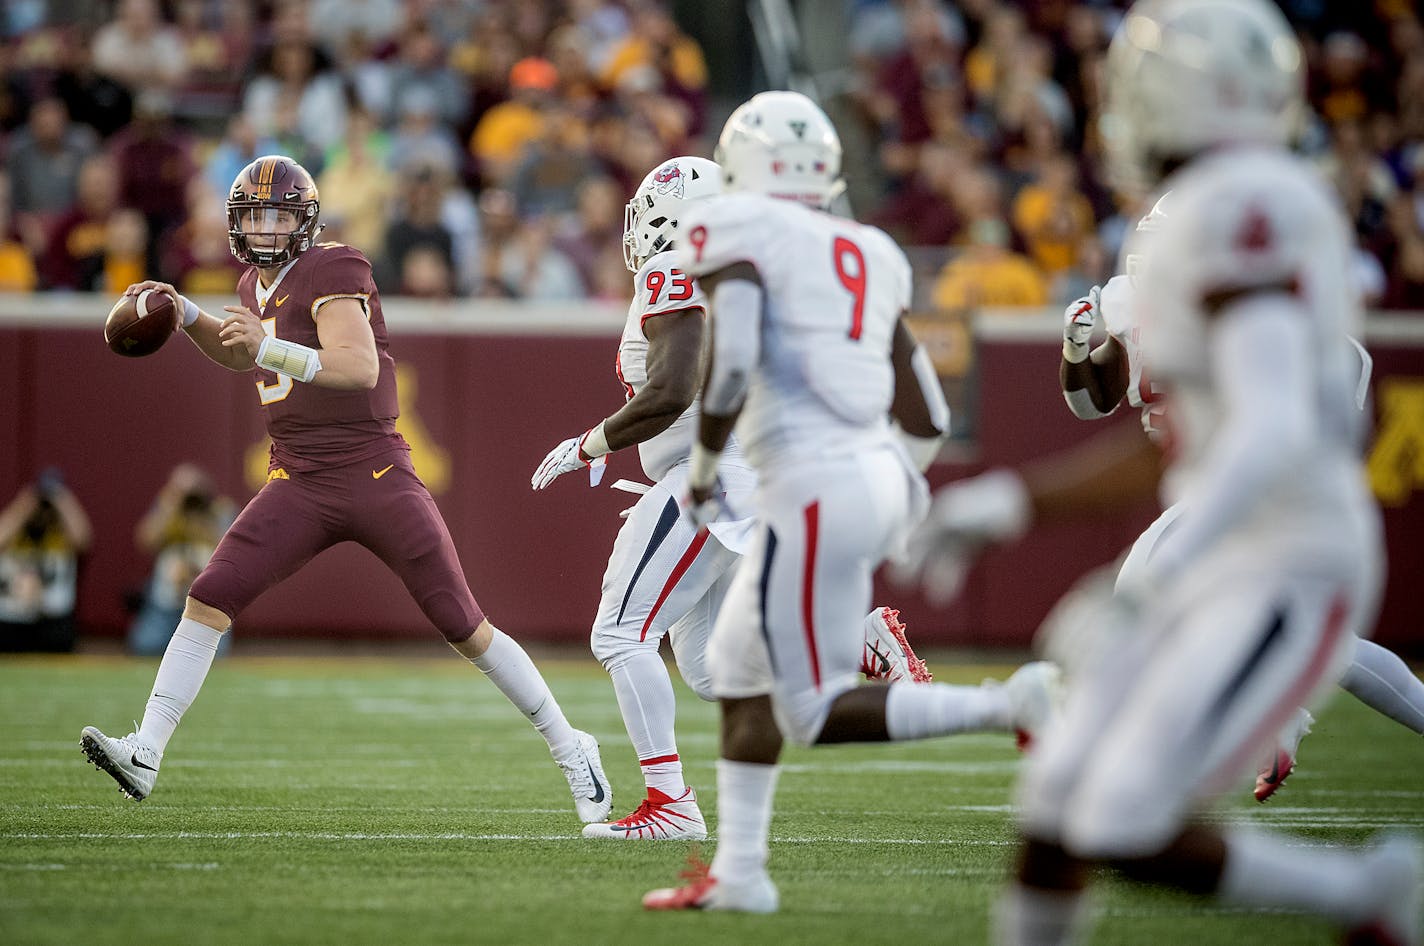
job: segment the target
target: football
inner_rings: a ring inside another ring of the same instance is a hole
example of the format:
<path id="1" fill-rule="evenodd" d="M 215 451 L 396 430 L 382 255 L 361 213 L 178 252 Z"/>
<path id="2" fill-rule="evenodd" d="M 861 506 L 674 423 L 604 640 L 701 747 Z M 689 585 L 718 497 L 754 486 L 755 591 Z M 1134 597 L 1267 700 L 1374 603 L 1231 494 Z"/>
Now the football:
<path id="1" fill-rule="evenodd" d="M 145 290 L 134 296 L 126 295 L 116 302 L 108 315 L 104 329 L 104 337 L 109 348 L 117 354 L 129 357 L 147 356 L 157 351 L 173 333 L 176 327 L 175 305 L 167 293 L 156 290 Z"/>

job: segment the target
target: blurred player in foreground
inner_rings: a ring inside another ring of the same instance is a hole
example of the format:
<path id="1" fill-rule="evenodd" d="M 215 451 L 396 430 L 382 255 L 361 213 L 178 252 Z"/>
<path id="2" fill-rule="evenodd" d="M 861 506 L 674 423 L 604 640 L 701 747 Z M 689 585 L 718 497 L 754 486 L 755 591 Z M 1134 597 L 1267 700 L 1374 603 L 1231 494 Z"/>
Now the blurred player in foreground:
<path id="1" fill-rule="evenodd" d="M 1351 230 L 1315 173 L 1286 149 L 1303 107 L 1300 49 L 1281 13 L 1265 0 L 1168 0 L 1131 9 L 1110 48 L 1104 130 L 1116 168 L 1172 191 L 1172 210 L 1157 232 L 1133 234 L 1127 250 L 1140 258 L 1144 362 L 1168 396 L 1164 496 L 1187 509 L 1129 580 L 1116 587 L 1102 577 L 1067 597 L 1043 628 L 1048 651 L 1067 662 L 1072 684 L 1062 720 L 1047 730 L 1019 781 L 1022 857 L 996 915 L 999 943 L 1030 946 L 1074 942 L 1091 864 L 1110 865 L 1131 878 L 1217 897 L 1237 907 L 1312 911 L 1351 930 L 1350 944 L 1418 944 L 1422 857 L 1414 840 L 1393 834 L 1367 849 L 1343 849 L 1253 829 L 1209 826 L 1192 818 L 1199 804 L 1247 770 L 1291 714 L 1339 677 L 1358 633 L 1374 619 L 1383 565 L 1378 513 L 1366 489 L 1357 450 L 1363 418 L 1355 403 L 1359 358 L 1347 335 L 1359 330 L 1362 311 L 1350 280 Z M 1096 445 L 1018 475 L 1004 470 L 940 492 L 909 556 L 934 580 L 952 572 L 966 548 L 998 527 L 1098 508 L 1155 480 L 1155 449 L 1136 435 L 1131 444 Z"/>
<path id="2" fill-rule="evenodd" d="M 701 699 L 714 699 L 705 657 L 709 632 L 730 584 L 733 567 L 749 543 L 756 478 L 735 440 L 730 441 L 719 469 L 724 501 L 718 516 L 701 529 L 680 515 L 678 501 L 684 494 L 700 404 L 697 396 L 706 301 L 697 283 L 674 265 L 680 218 L 699 203 L 722 192 L 722 171 L 712 160 L 678 156 L 648 173 L 625 210 L 624 261 L 634 275 L 634 295 L 618 350 L 617 372 L 629 398 L 623 407 L 580 436 L 567 439 L 552 450 L 530 479 L 534 489 L 544 489 L 563 473 L 586 469 L 600 477 L 603 456 L 636 445 L 645 474 L 655 482 L 628 513 L 610 557 L 591 637 L 592 651 L 611 675 L 623 720 L 638 756 L 647 797 L 632 814 L 613 822 L 585 826 L 584 837 L 626 839 L 702 839 L 707 828 L 693 790 L 685 784 L 674 732 L 676 701 L 658 645 L 668 635 L 682 678 Z M 928 681 L 929 673 L 911 651 L 894 609 L 878 607 L 865 617 L 861 669 L 870 679 Z"/>
<path id="3" fill-rule="evenodd" d="M 680 222 L 679 269 L 699 280 L 710 300 L 709 353 L 697 439 L 692 446 L 686 514 L 697 524 L 714 521 L 724 504 L 717 472 L 734 423 L 757 477 L 754 532 L 711 634 L 707 660 L 722 713 L 721 756 L 718 762 L 718 846 L 713 864 L 684 887 L 652 891 L 643 900 L 649 909 L 715 909 L 765 913 L 778 910 L 779 895 L 767 871 L 769 825 L 783 735 L 800 744 L 915 739 L 968 731 L 1034 731 L 1049 712 L 1056 670 L 1043 663 L 1022 668 L 1004 684 L 965 687 L 903 681 L 886 686 L 856 686 L 873 572 L 926 506 L 926 483 L 890 422 L 891 413 L 909 436 L 934 441 L 947 429 L 948 413 L 937 377 L 900 317 L 911 299 L 911 267 L 885 233 L 823 212 L 839 190 L 840 142 L 829 120 L 813 102 L 796 92 L 767 92 L 748 100 L 728 119 L 716 150 L 730 194 L 691 207 Z"/>
<path id="4" fill-rule="evenodd" d="M 249 267 L 238 282 L 239 305 L 227 306 L 224 320 L 204 313 L 167 283 L 143 282 L 126 290 L 158 289 L 173 295 L 184 332 L 208 358 L 233 371 L 252 371 L 272 445 L 268 481 L 241 512 L 190 589 L 182 617 L 162 659 L 139 731 L 118 739 L 86 726 L 80 739 L 84 753 L 136 801 L 150 795 L 167 742 L 204 681 L 223 633 L 248 604 L 328 547 L 349 539 L 369 548 L 399 577 L 427 617 L 460 655 L 473 662 L 536 725 L 568 779 L 581 821 L 605 818 L 612 803 L 593 737 L 571 728 L 545 682 L 522 648 L 490 623 L 471 594 L 445 522 L 410 462 L 409 447 L 394 427 L 398 411 L 394 369 L 378 292 L 366 257 L 348 245 L 315 242 L 319 227 L 318 193 L 307 171 L 286 156 L 267 156 L 251 162 L 235 179 L 226 204 L 232 253 Z"/>
<path id="5" fill-rule="evenodd" d="M 1140 341 L 1140 306 L 1133 304 L 1134 272 L 1139 260 L 1128 258 L 1126 275 L 1119 275 L 1069 305 L 1065 311 L 1064 344 L 1059 376 L 1066 402 L 1075 416 L 1089 421 L 1111 415 L 1122 401 L 1139 410 L 1146 435 L 1160 441 L 1163 435 L 1165 406 L 1157 389 L 1143 368 Z M 1349 667 L 1340 680 L 1340 686 L 1370 707 L 1419 734 L 1424 734 L 1424 685 L 1395 653 L 1371 641 L 1356 637 Z M 1253 795 L 1263 803 L 1279 789 L 1293 770 L 1299 745 L 1315 720 L 1303 706 L 1285 724 L 1257 773 Z M 1132 546 L 1117 577 L 1117 583 L 1132 583 L 1135 571 L 1147 562 L 1158 542 L 1182 513 L 1180 504 L 1168 507 Z M 1358 373 L 1355 391 L 1357 408 L 1366 409 L 1372 359 L 1357 343 Z M 1141 232 L 1155 232 L 1165 219 L 1169 195 L 1164 195 L 1136 227 Z M 1090 350 L 1091 336 L 1100 317 L 1108 333 L 1102 343 Z"/>

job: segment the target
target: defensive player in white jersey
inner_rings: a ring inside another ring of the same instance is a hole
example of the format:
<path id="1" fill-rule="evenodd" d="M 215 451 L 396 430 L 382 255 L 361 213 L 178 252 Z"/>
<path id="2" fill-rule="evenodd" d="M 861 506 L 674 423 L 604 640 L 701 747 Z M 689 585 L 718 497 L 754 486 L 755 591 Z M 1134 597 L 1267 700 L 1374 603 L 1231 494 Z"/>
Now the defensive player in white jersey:
<path id="1" fill-rule="evenodd" d="M 911 301 L 911 269 L 901 250 L 882 232 L 823 212 L 839 188 L 840 145 L 835 130 L 815 103 L 795 92 L 766 92 L 741 105 L 728 120 L 716 149 L 729 194 L 688 209 L 681 219 L 677 263 L 709 292 L 709 357 L 699 424 L 688 473 L 687 515 L 695 522 L 715 521 L 722 507 L 719 474 L 735 423 L 744 453 L 756 470 L 755 529 L 708 642 L 708 666 L 722 713 L 721 757 L 718 762 L 718 846 L 710 870 L 684 887 L 652 891 L 643 900 L 648 908 L 775 912 L 779 895 L 767 872 L 769 822 L 783 735 L 799 744 L 913 739 L 956 732 L 1034 730 L 1048 712 L 1055 669 L 1041 663 L 1022 668 L 1004 684 L 968 687 L 900 682 L 886 686 L 858 686 L 863 615 L 870 602 L 872 573 L 925 507 L 926 483 L 889 421 L 892 412 L 906 434 L 934 442 L 947 428 L 948 412 L 935 372 L 900 318 Z"/>
<path id="2" fill-rule="evenodd" d="M 1133 256 L 1126 259 L 1126 271 L 1067 306 L 1064 313 L 1064 344 L 1059 376 L 1065 399 L 1074 416 L 1090 421 L 1111 415 L 1123 400 L 1141 412 L 1143 426 L 1149 437 L 1161 436 L 1165 404 L 1143 369 L 1138 312 L 1132 301 L 1135 271 L 1142 261 Z M 1424 734 L 1424 684 L 1395 653 L 1371 641 L 1356 638 L 1349 667 L 1339 682 L 1341 687 L 1370 707 L 1419 734 Z M 1293 770 L 1299 745 L 1315 720 L 1303 706 L 1286 723 L 1257 771 L 1254 798 L 1263 803 L 1279 789 Z M 1134 573 L 1146 563 L 1161 536 L 1176 522 L 1182 507 L 1169 505 L 1132 546 L 1120 569 L 1117 581 L 1132 583 Z M 1362 346 L 1357 346 L 1359 373 L 1355 391 L 1357 407 L 1365 410 L 1372 360 Z M 1138 232 L 1156 232 L 1165 219 L 1170 195 L 1164 195 L 1137 225 Z M 1090 347 L 1094 328 L 1100 318 L 1107 336 L 1097 347 Z"/>
<path id="3" fill-rule="evenodd" d="M 530 480 L 535 489 L 545 489 L 561 474 L 584 468 L 614 450 L 637 446 L 645 475 L 655 483 L 628 512 L 609 560 L 591 636 L 592 651 L 611 675 L 623 719 L 640 762 L 647 794 L 636 810 L 621 819 L 584 826 L 584 837 L 633 840 L 702 839 L 707 827 L 693 789 L 685 784 L 675 737 L 675 697 L 658 645 L 668 636 L 682 678 L 699 697 L 713 699 L 704 656 L 710 629 L 731 579 L 731 569 L 749 541 L 755 476 L 734 442 L 729 445 L 722 471 L 723 513 L 701 531 L 679 515 L 678 500 L 686 490 L 688 459 L 699 412 L 698 390 L 705 300 L 697 283 L 675 264 L 672 248 L 679 235 L 679 218 L 689 207 L 722 191 L 722 172 L 715 163 L 698 157 L 676 157 L 651 170 L 625 208 L 624 261 L 634 276 L 634 294 L 615 363 L 628 400 L 619 410 L 582 435 L 566 440 L 551 451 Z M 913 653 L 894 609 L 877 607 L 863 621 L 862 671 L 873 680 L 929 679 L 929 672 Z"/>
<path id="4" fill-rule="evenodd" d="M 1133 234 L 1128 252 L 1142 255 L 1143 360 L 1169 397 L 1164 497 L 1188 506 L 1128 587 L 1085 589 L 1049 619 L 1049 649 L 1078 661 L 1064 714 L 1043 736 L 1020 779 L 1021 858 L 997 915 L 999 943 L 1027 946 L 1073 942 L 1088 864 L 1110 864 L 1131 877 L 1218 897 L 1237 906 L 1312 911 L 1351 929 L 1353 944 L 1418 944 L 1422 859 L 1414 841 L 1395 835 L 1368 849 L 1341 849 L 1253 830 L 1209 826 L 1191 817 L 1204 798 L 1244 771 L 1295 709 L 1333 681 L 1350 653 L 1352 633 L 1371 626 L 1383 560 L 1377 509 L 1367 491 L 1357 451 L 1362 416 L 1352 401 L 1359 369 L 1348 334 L 1358 331 L 1362 311 L 1350 286 L 1351 232 L 1319 177 L 1284 147 L 1303 106 L 1300 48 L 1279 10 L 1267 0 L 1164 0 L 1134 5 L 1114 38 L 1106 63 L 1109 106 L 1101 125 L 1118 167 L 1154 180 L 1171 166 L 1172 211 L 1157 233 Z M 1119 488 L 1113 475 L 1149 467 L 1141 437 L 1128 453 L 1099 452 L 939 494 L 910 557 L 930 561 L 959 554 L 974 530 L 961 528 L 967 503 L 1044 516 L 1102 503 Z"/>

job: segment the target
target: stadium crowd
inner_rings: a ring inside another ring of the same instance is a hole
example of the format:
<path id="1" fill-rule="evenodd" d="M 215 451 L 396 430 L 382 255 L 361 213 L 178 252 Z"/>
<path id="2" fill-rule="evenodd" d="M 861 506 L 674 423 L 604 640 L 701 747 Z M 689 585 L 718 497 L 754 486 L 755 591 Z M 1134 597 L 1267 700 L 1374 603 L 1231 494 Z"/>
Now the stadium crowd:
<path id="1" fill-rule="evenodd" d="M 258 154 L 291 154 L 317 176 L 326 238 L 350 242 L 372 258 L 384 292 L 433 298 L 626 299 L 629 287 L 621 256 L 624 202 L 647 170 L 675 153 L 711 154 L 708 71 L 702 48 L 661 0 L 179 0 L 11 0 L 0 15 L 0 291 L 83 290 L 113 293 L 148 274 L 172 281 L 186 294 L 230 293 L 239 268 L 228 252 L 221 202 L 236 171 Z M 1104 0 L 847 0 L 850 42 L 845 93 L 828 104 L 859 120 L 877 159 L 857 175 L 858 212 L 935 261 L 928 293 L 939 306 L 1039 305 L 1071 299 L 1110 274 L 1123 234 L 1144 209 L 1116 197 L 1108 186 L 1096 129 L 1105 48 L 1126 4 Z M 1283 0 L 1307 50 L 1313 111 L 1302 144 L 1337 188 L 1360 237 L 1357 271 L 1368 301 L 1380 307 L 1424 309 L 1424 26 L 1408 0 L 1344 4 Z"/>

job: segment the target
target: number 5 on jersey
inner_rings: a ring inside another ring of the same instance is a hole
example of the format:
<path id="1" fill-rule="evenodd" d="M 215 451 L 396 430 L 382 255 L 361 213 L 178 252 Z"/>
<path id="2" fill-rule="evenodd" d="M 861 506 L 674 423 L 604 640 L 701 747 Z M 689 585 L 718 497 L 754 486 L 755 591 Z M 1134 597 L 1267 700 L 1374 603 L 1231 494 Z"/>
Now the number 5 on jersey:
<path id="1" fill-rule="evenodd" d="M 267 405 L 278 402 L 286 398 L 291 392 L 294 382 L 293 378 L 287 375 L 277 374 L 277 381 L 273 383 L 266 383 L 262 381 L 255 382 L 259 394 L 260 404 Z M 269 337 L 276 338 L 276 317 L 261 320 L 264 331 Z"/>

